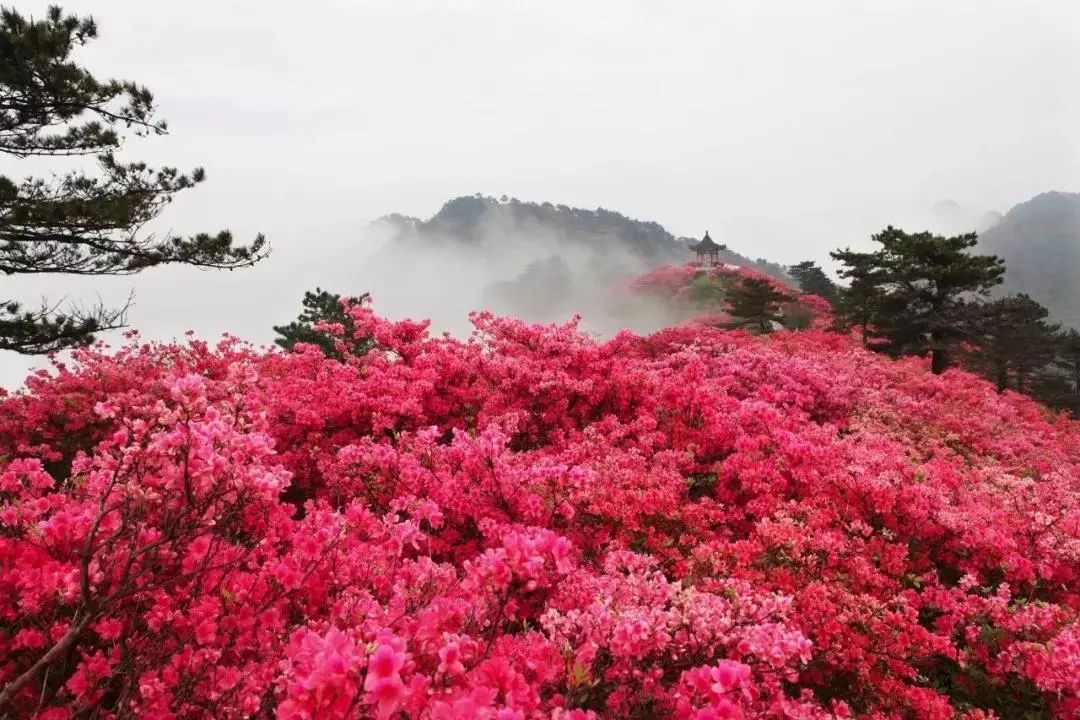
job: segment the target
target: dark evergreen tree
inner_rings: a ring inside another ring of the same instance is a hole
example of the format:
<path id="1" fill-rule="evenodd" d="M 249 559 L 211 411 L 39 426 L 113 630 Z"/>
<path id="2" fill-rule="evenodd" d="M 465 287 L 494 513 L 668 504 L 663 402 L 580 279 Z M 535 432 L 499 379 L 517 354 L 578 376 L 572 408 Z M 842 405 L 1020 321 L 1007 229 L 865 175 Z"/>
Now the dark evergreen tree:
<path id="1" fill-rule="evenodd" d="M 305 292 L 302 302 L 303 309 L 296 321 L 282 326 L 274 326 L 274 331 L 280 336 L 274 340 L 278 346 L 291 351 L 297 343 L 313 344 L 319 346 L 325 355 L 341 361 L 347 356 L 360 356 L 366 354 L 373 347 L 373 339 L 368 336 L 356 337 L 355 323 L 349 311 L 350 307 L 366 302 L 370 298 L 366 293 L 356 298 L 347 298 L 316 288 L 314 292 Z M 319 325 L 340 325 L 340 332 L 333 332 Z"/>
<path id="2" fill-rule="evenodd" d="M 804 261 L 788 268 L 788 273 L 797 283 L 800 290 L 805 293 L 817 295 L 834 304 L 837 300 L 838 294 L 838 287 L 814 261 Z"/>
<path id="3" fill-rule="evenodd" d="M 846 324 L 861 327 L 869 346 L 892 355 L 930 355 L 932 372 L 941 373 L 952 364 L 952 352 L 962 336 L 967 304 L 1000 283 L 1004 270 L 1003 262 L 995 256 L 972 255 L 967 252 L 978 242 L 974 233 L 950 237 L 939 236 L 926 232 L 911 234 L 890 226 L 872 238 L 882 247 L 868 254 L 847 249 L 832 253 L 832 257 L 844 264 L 839 276 L 850 281 L 849 287 L 842 291 L 837 311 Z"/>
<path id="4" fill-rule="evenodd" d="M 1075 329 L 1071 328 L 1059 335 L 1058 351 L 1054 361 L 1055 366 L 1066 376 L 1072 388 L 1074 395 L 1080 394 L 1080 333 Z"/>
<path id="5" fill-rule="evenodd" d="M 998 391 L 1009 389 L 1031 394 L 1035 392 L 1038 379 L 1057 356 L 1059 340 L 1059 326 L 1047 323 L 1048 310 L 1023 293 L 982 304 L 971 306 L 969 325 L 969 343 L 972 347 L 964 354 L 967 366 L 996 383 Z"/>
<path id="6" fill-rule="evenodd" d="M 754 332 L 767 333 L 772 332 L 775 324 L 782 324 L 784 316 L 781 306 L 785 303 L 790 302 L 793 298 L 776 287 L 773 282 L 762 278 L 742 277 L 732 285 L 728 293 L 726 309 L 731 318 L 730 327 L 748 329 Z"/>
<path id="7" fill-rule="evenodd" d="M 834 304 L 836 329 L 843 330 L 858 329 L 864 346 L 870 346 L 870 326 L 884 295 L 880 281 L 881 271 L 874 267 L 872 257 L 869 253 L 849 258 L 848 265 L 841 273 L 842 277 L 848 280 L 848 286 L 838 289 L 838 297 Z"/>
<path id="8" fill-rule="evenodd" d="M 1080 416 L 1080 332 L 1071 328 L 1058 334 L 1055 354 L 1050 366 L 1037 380 L 1036 393 L 1038 397 L 1052 407 L 1069 410 L 1074 416 Z"/>
<path id="9" fill-rule="evenodd" d="M 16 181 L 0 174 L 0 270 L 4 275 L 54 273 L 85 275 L 133 274 L 152 266 L 170 263 L 229 269 L 251 265 L 267 253 L 262 235 L 249 246 L 236 246 L 229 231 L 184 237 L 143 233 L 143 229 L 179 192 L 204 181 L 202 168 L 185 173 L 170 167 L 154 169 L 143 163 L 123 163 L 114 156 L 126 134 L 141 136 L 165 133 L 166 123 L 155 118 L 151 92 L 129 81 L 100 80 L 72 60 L 72 52 L 97 36 L 94 20 L 67 15 L 55 6 L 41 19 L 27 19 L 12 9 L 0 8 L 0 153 L 16 159 L 37 156 L 95 156 L 99 172 L 94 175 L 73 171 L 57 176 Z M 55 306 L 26 311 L 13 301 L 0 302 L 0 348 L 35 354 L 87 342 L 95 331 L 122 326 L 126 309 L 91 308 L 60 311 Z"/>

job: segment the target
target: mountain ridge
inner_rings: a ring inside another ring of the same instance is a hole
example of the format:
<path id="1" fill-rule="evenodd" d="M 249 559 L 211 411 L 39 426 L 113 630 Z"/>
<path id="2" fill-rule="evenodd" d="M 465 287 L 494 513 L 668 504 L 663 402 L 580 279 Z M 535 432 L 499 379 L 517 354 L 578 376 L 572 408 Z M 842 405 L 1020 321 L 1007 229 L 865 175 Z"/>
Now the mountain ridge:
<path id="1" fill-rule="evenodd" d="M 1049 309 L 1053 321 L 1080 328 L 1080 193 L 1048 190 L 1014 206 L 992 226 L 980 233 L 978 247 L 980 251 L 997 255 L 1006 261 L 1006 273 L 999 294 L 1025 293 Z"/>
<path id="2" fill-rule="evenodd" d="M 385 215 L 374 222 L 390 224 L 396 231 L 394 241 L 413 241 L 426 239 L 455 240 L 468 244 L 476 244 L 486 238 L 496 237 L 501 229 L 542 234 L 559 243 L 588 246 L 595 250 L 624 250 L 649 266 L 686 261 L 693 255 L 689 245 L 700 239 L 674 235 L 656 221 L 639 220 L 602 207 L 592 210 L 548 202 L 523 201 L 505 196 L 498 198 L 477 194 L 449 199 L 431 218 L 425 219 L 397 214 Z M 782 266 L 762 258 L 752 259 L 729 248 L 721 252 L 722 261 L 754 268 L 789 283 L 793 282 Z"/>

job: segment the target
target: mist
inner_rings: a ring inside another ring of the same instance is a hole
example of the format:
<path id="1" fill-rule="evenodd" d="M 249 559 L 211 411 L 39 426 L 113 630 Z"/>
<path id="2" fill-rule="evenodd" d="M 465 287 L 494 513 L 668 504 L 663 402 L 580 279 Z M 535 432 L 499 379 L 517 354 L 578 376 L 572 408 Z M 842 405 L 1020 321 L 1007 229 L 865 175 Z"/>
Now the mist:
<path id="1" fill-rule="evenodd" d="M 352 281 L 371 293 L 378 313 L 393 317 L 430 318 L 433 332 L 448 332 L 463 338 L 472 332 L 468 314 L 482 309 L 532 322 L 563 322 L 580 315 L 582 329 L 602 337 L 624 328 L 646 333 L 664 326 L 669 317 L 662 307 L 632 296 L 626 286 L 634 277 L 663 262 L 690 259 L 685 247 L 673 242 L 668 255 L 648 260 L 633 252 L 618 238 L 588 237 L 583 233 L 561 238 L 553 229 L 517 220 L 496 210 L 484 213 L 466 241 L 456 234 L 396 228 L 386 221 L 377 221 L 362 234 L 364 244 L 373 250 Z"/>

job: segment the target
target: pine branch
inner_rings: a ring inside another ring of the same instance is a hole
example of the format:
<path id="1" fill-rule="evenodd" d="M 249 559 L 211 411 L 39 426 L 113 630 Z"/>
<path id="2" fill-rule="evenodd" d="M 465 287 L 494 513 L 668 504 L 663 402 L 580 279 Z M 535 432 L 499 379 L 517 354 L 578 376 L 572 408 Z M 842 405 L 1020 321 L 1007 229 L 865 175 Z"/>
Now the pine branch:
<path id="1" fill-rule="evenodd" d="M 65 312 L 59 312 L 56 305 L 50 307 L 43 304 L 38 310 L 25 311 L 18 302 L 9 301 L 0 306 L 0 350 L 9 350 L 23 354 L 43 354 L 93 342 L 95 333 L 124 327 L 128 310 L 133 304 L 130 296 L 124 306 L 118 309 L 108 309 L 99 305 L 88 310 L 74 306 Z"/>

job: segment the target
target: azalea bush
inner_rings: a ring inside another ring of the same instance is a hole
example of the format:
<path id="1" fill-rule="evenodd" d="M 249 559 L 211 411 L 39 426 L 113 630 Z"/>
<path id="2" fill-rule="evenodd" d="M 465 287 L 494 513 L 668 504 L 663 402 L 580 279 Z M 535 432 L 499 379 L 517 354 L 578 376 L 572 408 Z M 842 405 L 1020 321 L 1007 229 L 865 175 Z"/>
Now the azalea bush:
<path id="1" fill-rule="evenodd" d="M 960 371 L 933 376 L 920 360 L 893 361 L 868 354 L 849 338 L 816 330 L 759 337 L 696 325 L 596 341 L 570 323 L 543 327 L 478 313 L 470 340 L 430 336 L 424 323 L 380 320 L 367 304 L 350 307 L 356 337 L 370 338 L 369 353 L 337 360 L 303 344 L 289 354 L 239 343 L 151 344 L 133 338 L 118 352 L 87 348 L 0 401 L 0 718 L 411 718 L 495 720 L 617 718 L 1073 718 L 1080 708 L 1080 426 Z"/>

